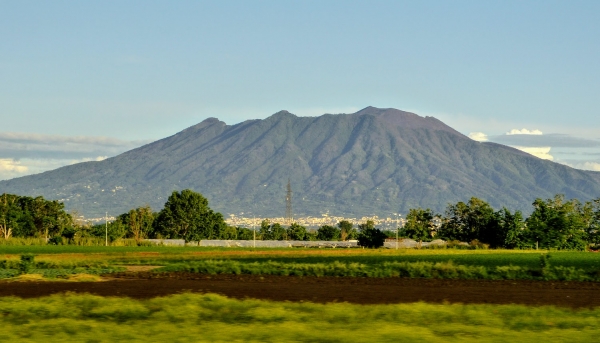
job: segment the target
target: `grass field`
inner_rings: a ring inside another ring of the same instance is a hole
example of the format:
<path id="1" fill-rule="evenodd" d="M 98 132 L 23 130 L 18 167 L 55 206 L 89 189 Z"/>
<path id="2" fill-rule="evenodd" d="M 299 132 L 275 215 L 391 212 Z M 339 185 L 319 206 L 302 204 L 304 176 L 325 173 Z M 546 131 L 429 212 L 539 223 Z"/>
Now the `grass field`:
<path id="1" fill-rule="evenodd" d="M 186 294 L 148 300 L 134 300 L 126 298 L 104 298 L 96 296 L 67 294 L 36 299 L 0 298 L 0 326 L 0 341 L 39 342 L 55 341 L 68 342 L 110 342 L 119 341 L 142 342 L 383 342 L 503 342 L 511 341 L 526 342 L 594 342 L 600 333 L 600 309 L 578 311 L 551 307 L 529 307 L 513 305 L 434 305 L 421 303 L 392 305 L 356 305 L 337 303 L 324 305 L 309 303 L 287 303 L 251 300 L 235 300 L 212 294 Z"/>
<path id="2" fill-rule="evenodd" d="M 90 274 L 122 270 L 117 267 L 129 265 L 152 265 L 165 266 L 162 271 L 180 271 L 213 273 L 336 276 L 397 277 L 395 276 L 491 279 L 532 279 L 596 281 L 600 280 L 600 254 L 587 252 L 516 250 L 428 250 L 406 249 L 394 250 L 342 249 L 270 249 L 176 247 L 93 247 L 69 246 L 0 246 L 0 270 L 16 270 L 21 253 L 35 253 L 36 266 L 32 269 L 57 269 L 70 270 L 87 268 Z M 540 263 L 541 254 L 550 254 L 549 267 L 543 268 Z M 5 271 L 0 274 L 10 276 L 15 272 Z M 51 276 L 58 272 L 39 272 Z M 61 274 L 73 274 L 69 271 Z"/>

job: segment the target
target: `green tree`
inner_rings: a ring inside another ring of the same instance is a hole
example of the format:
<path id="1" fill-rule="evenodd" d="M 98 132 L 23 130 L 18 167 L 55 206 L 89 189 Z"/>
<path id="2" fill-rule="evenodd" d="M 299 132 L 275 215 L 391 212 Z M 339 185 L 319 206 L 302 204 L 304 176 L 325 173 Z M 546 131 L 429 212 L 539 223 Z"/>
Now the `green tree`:
<path id="1" fill-rule="evenodd" d="M 126 213 L 119 216 L 118 220 L 127 227 L 127 236 L 139 241 L 146 238 L 154 236 L 153 235 L 154 228 L 153 228 L 155 217 L 156 219 L 157 214 L 153 213 L 149 205 L 133 209 Z"/>
<path id="2" fill-rule="evenodd" d="M 319 227 L 318 231 L 317 232 L 317 238 L 318 240 L 327 241 L 336 241 L 340 240 L 341 234 L 341 230 L 338 228 L 332 226 L 326 225 Z"/>
<path id="3" fill-rule="evenodd" d="M 189 189 L 185 189 L 180 192 L 174 191 L 168 199 L 163 209 L 159 212 L 154 225 L 154 230 L 165 238 L 182 238 L 188 241 L 193 241 L 205 239 L 215 239 L 221 237 L 223 231 L 225 230 L 226 224 L 221 214 L 213 211 L 208 207 L 208 200 L 200 194 Z"/>
<path id="4" fill-rule="evenodd" d="M 384 245 L 385 240 L 386 236 L 383 232 L 375 227 L 373 221 L 369 220 L 363 224 L 359 224 L 358 229 L 359 232 L 358 237 L 358 245 L 370 248 L 378 248 Z"/>
<path id="5" fill-rule="evenodd" d="M 490 244 L 494 239 L 497 223 L 494 222 L 497 218 L 493 209 L 488 203 L 473 196 L 467 203 L 459 202 L 455 205 L 449 204 L 446 210 L 445 215 L 442 219 L 442 224 L 438 232 L 438 236 L 443 239 L 450 240 L 457 240 L 469 242 L 475 240 Z"/>
<path id="6" fill-rule="evenodd" d="M 5 193 L 0 196 L 0 236 L 5 239 L 9 239 L 14 233 L 19 231 L 19 220 L 21 216 L 22 212 L 18 202 L 19 197 L 15 195 Z"/>
<path id="7" fill-rule="evenodd" d="M 305 239 L 307 232 L 306 228 L 296 223 L 292 223 L 288 229 L 287 232 L 287 239 L 292 240 L 299 241 L 301 241 L 306 240 Z"/>
<path id="8" fill-rule="evenodd" d="M 358 233 L 356 229 L 355 230 L 352 223 L 346 220 L 341 220 L 337 225 L 340 230 L 340 237 L 342 241 L 356 239 L 358 235 Z"/>
<path id="9" fill-rule="evenodd" d="M 127 225 L 117 218 L 116 220 L 103 224 L 98 224 L 93 226 L 91 230 L 91 234 L 96 237 L 101 238 L 107 238 L 109 242 L 113 242 L 126 236 L 128 229 Z"/>
<path id="10" fill-rule="evenodd" d="M 220 237 L 219 238 L 219 239 L 228 240 L 237 240 L 238 238 L 238 228 L 229 225 L 225 227 L 225 228 L 222 232 Z"/>
<path id="11" fill-rule="evenodd" d="M 260 239 L 265 240 L 273 240 L 271 230 L 271 224 L 269 220 L 265 219 L 261 222 L 261 223 L 259 231 Z"/>
<path id="12" fill-rule="evenodd" d="M 546 248 L 567 249 L 584 250 L 587 246 L 587 238 L 591 219 L 589 208 L 587 210 L 576 198 L 565 202 L 564 195 L 557 195 L 552 199 L 543 200 L 538 198 L 533 203 L 534 210 L 530 217 L 526 220 L 529 235 L 532 243 L 536 242 L 541 247 Z"/>
<path id="13" fill-rule="evenodd" d="M 519 210 L 512 213 L 506 208 L 504 208 L 497 212 L 498 223 L 499 223 L 498 241 L 503 240 L 502 244 L 495 245 L 491 245 L 493 248 L 500 247 L 511 249 L 518 248 L 525 248 L 531 246 L 527 234 L 526 225 L 521 212 Z"/>
<path id="14" fill-rule="evenodd" d="M 45 238 L 47 242 L 50 237 L 60 236 L 64 229 L 73 226 L 73 221 L 70 215 L 65 212 L 63 203 L 56 201 L 49 201 L 40 196 L 35 198 L 25 197 L 21 197 L 22 208 L 25 213 L 26 220 L 31 220 L 35 229 L 36 236 Z"/>
<path id="15" fill-rule="evenodd" d="M 589 205 L 589 210 L 591 213 L 590 219 L 587 231 L 588 239 L 587 237 L 588 242 L 597 247 L 600 243 L 600 198 L 591 201 Z"/>
<path id="16" fill-rule="evenodd" d="M 430 240 L 435 234 L 435 229 L 434 220 L 435 216 L 430 209 L 425 209 L 419 208 L 417 209 L 410 209 L 407 215 L 405 224 L 402 230 L 400 231 L 403 236 L 419 241 Z"/>
<path id="17" fill-rule="evenodd" d="M 254 238 L 254 234 L 253 230 L 246 228 L 242 227 L 238 227 L 237 230 L 237 239 L 240 240 L 253 240 Z M 257 240 L 258 238 L 259 234 L 258 236 L 257 234 Z"/>
<path id="18" fill-rule="evenodd" d="M 285 229 L 281 224 L 277 223 L 273 223 L 271 224 L 269 220 L 263 220 L 261 224 L 260 233 L 262 240 L 285 240 L 287 237 L 287 233 Z"/>

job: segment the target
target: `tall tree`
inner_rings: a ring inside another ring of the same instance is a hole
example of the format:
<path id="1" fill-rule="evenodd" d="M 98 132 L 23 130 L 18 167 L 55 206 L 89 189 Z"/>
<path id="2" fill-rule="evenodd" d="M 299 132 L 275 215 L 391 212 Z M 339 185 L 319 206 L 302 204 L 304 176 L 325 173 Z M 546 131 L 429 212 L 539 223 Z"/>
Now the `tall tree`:
<path id="1" fill-rule="evenodd" d="M 587 231 L 588 239 L 587 237 L 588 242 L 592 244 L 597 247 L 600 243 L 600 198 L 594 200 L 590 204 L 591 217 L 590 220 Z"/>
<path id="2" fill-rule="evenodd" d="M 208 206 L 208 200 L 200 194 L 189 189 L 185 189 L 180 192 L 174 191 L 168 199 L 163 209 L 159 212 L 154 225 L 156 231 L 166 238 L 182 238 L 188 241 L 221 238 L 221 233 L 225 230 L 226 224 L 222 215 L 211 210 Z"/>
<path id="3" fill-rule="evenodd" d="M 12 236 L 15 231 L 18 231 L 19 227 L 19 219 L 22 212 L 20 207 L 18 203 L 19 197 L 15 195 L 5 193 L 0 196 L 0 234 L 4 239 L 8 239 Z"/>
<path id="4" fill-rule="evenodd" d="M 459 202 L 455 205 L 451 204 L 448 205 L 439 231 L 439 236 L 444 239 L 450 240 L 471 241 L 476 239 L 488 244 L 492 239 L 494 229 L 496 225 L 493 221 L 496 221 L 495 213 L 492 207 L 486 202 L 473 196 L 467 203 Z"/>
<path id="5" fill-rule="evenodd" d="M 405 225 L 401 231 L 403 235 L 409 238 L 421 241 L 430 239 L 435 236 L 435 228 L 434 220 L 435 216 L 431 209 L 425 209 L 419 208 L 417 209 L 410 209 L 407 215 Z"/>
<path id="6" fill-rule="evenodd" d="M 557 195 L 552 199 L 543 200 L 538 198 L 533 203 L 534 210 L 530 217 L 526 221 L 531 241 L 536 242 L 539 246 L 544 248 L 573 249 L 582 250 L 586 248 L 587 244 L 586 237 L 591 218 L 585 208 L 578 200 L 574 199 L 567 201 L 564 199 L 564 195 Z"/>
<path id="7" fill-rule="evenodd" d="M 516 211 L 513 213 L 506 208 L 504 208 L 497 212 L 496 216 L 498 220 L 498 226 L 496 238 L 490 245 L 494 248 L 501 247 L 510 249 L 517 248 L 523 248 L 530 247 L 530 242 L 528 239 L 526 227 L 521 211 Z"/>
<path id="8" fill-rule="evenodd" d="M 147 205 L 145 206 L 130 210 L 128 213 L 123 214 L 118 217 L 120 221 L 127 226 L 128 230 L 128 235 L 133 238 L 137 241 L 139 241 L 152 235 L 153 231 L 153 224 L 156 216 L 151 210 L 150 206 Z"/>
<path id="9" fill-rule="evenodd" d="M 346 220 L 341 220 L 337 225 L 340 230 L 340 237 L 342 241 L 350 240 L 352 239 L 356 239 L 357 233 L 356 229 L 353 228 L 353 224 L 350 222 Z"/>

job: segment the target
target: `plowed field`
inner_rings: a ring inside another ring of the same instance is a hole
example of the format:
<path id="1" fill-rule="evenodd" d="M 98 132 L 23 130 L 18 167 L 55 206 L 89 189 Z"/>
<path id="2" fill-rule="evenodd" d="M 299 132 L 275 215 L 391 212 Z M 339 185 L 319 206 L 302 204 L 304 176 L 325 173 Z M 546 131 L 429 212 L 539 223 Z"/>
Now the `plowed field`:
<path id="1" fill-rule="evenodd" d="M 432 279 L 387 278 L 313 277 L 234 275 L 212 275 L 185 273 L 158 274 L 146 272 L 113 274 L 110 279 L 100 282 L 72 282 L 58 281 L 0 282 L 0 296 L 14 296 L 29 298 L 65 292 L 88 293 L 105 296 L 127 296 L 133 298 L 148 298 L 186 292 L 216 293 L 235 298 L 253 298 L 279 301 L 342 302 L 362 304 L 390 304 L 422 301 L 432 303 L 466 303 L 552 305 L 575 308 L 600 306 L 600 283 L 588 282 L 552 282 L 513 280 L 502 281 L 484 280 L 454 280 Z"/>

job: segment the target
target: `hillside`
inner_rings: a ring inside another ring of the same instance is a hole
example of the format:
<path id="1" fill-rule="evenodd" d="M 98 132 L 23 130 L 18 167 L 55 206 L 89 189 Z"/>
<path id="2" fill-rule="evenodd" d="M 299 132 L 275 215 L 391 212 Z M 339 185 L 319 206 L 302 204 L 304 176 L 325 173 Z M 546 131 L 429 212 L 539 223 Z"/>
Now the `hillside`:
<path id="1" fill-rule="evenodd" d="M 468 138 L 436 119 L 397 110 L 368 107 L 354 114 L 324 115 L 317 117 L 298 117 L 286 111 L 279 112 L 263 120 L 250 120 L 234 125 L 228 125 L 214 118 L 207 119 L 174 135 L 100 162 L 86 162 L 38 174 L 0 182 L 0 191 L 25 195 L 41 195 L 50 199 L 63 199 L 68 209 L 75 209 L 89 217 L 103 216 L 105 211 L 116 214 L 147 203 L 155 209 L 161 208 L 171 191 L 189 188 L 201 192 L 209 199 L 211 207 L 226 214 L 243 212 L 263 216 L 283 216 L 285 209 L 285 187 L 289 177 L 293 191 L 293 208 L 295 215 L 319 215 L 327 211 L 335 215 L 358 216 L 376 214 L 382 216 L 420 206 L 442 211 L 448 202 L 454 202 L 476 196 L 488 201 L 495 207 L 505 206 L 528 211 L 534 197 L 551 197 L 559 192 L 583 200 L 600 197 L 600 173 L 580 170 L 537 158 L 512 148 L 492 143 L 479 143 Z"/>

